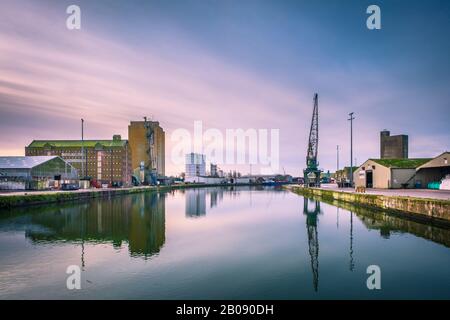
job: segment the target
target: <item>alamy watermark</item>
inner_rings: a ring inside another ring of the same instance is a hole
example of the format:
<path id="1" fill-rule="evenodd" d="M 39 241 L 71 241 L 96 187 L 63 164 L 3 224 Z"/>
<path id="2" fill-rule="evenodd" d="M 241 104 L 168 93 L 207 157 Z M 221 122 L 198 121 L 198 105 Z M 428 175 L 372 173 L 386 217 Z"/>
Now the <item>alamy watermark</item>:
<path id="1" fill-rule="evenodd" d="M 278 172 L 280 165 L 280 154 L 279 129 L 257 129 L 253 128 L 243 129 L 226 129 L 224 132 L 216 128 L 210 128 L 204 131 L 202 121 L 194 121 L 193 136 L 189 130 L 184 128 L 180 128 L 173 131 L 171 135 L 171 140 L 174 144 L 171 154 L 171 162 L 176 165 L 181 165 L 185 163 L 185 155 L 192 152 L 205 155 L 207 160 L 213 163 L 220 165 L 224 164 L 229 165 L 258 165 L 260 169 L 260 174 L 273 174 Z"/>
<path id="2" fill-rule="evenodd" d="M 369 265 L 366 270 L 366 273 L 371 275 L 367 278 L 366 285 L 369 290 L 373 290 L 375 289 L 380 290 L 381 288 L 381 270 L 379 266 L 377 265 Z"/>
<path id="3" fill-rule="evenodd" d="M 371 15 L 366 19 L 366 25 L 369 30 L 380 30 L 381 28 L 381 10 L 379 6 L 375 5 L 371 5 L 367 8 L 366 13 Z"/>
<path id="4" fill-rule="evenodd" d="M 66 14 L 70 14 L 69 15 L 66 20 L 66 25 L 67 29 L 72 30 L 81 30 L 81 8 L 77 5 L 69 5 L 66 9 Z M 366 13 L 371 15 L 366 19 L 366 25 L 369 30 L 381 30 L 381 8 L 377 5 L 371 5 L 366 8 Z"/>
<path id="5" fill-rule="evenodd" d="M 68 290 L 73 290 L 75 289 L 80 290 L 81 288 L 81 270 L 79 266 L 77 265 L 69 265 L 66 270 L 66 273 L 70 275 L 66 278 L 66 286 Z"/>
<path id="6" fill-rule="evenodd" d="M 66 12 L 69 15 L 66 20 L 66 25 L 67 29 L 72 30 L 80 30 L 81 28 L 81 8 L 77 5 L 71 5 L 67 7 Z"/>

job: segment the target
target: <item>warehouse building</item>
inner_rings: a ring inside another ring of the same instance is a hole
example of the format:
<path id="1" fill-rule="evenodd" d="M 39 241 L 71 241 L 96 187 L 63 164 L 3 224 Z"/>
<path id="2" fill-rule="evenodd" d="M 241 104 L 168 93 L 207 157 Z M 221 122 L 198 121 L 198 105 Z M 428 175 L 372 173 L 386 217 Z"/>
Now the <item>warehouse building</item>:
<path id="1" fill-rule="evenodd" d="M 355 186 L 362 186 L 368 188 L 409 188 L 420 187 L 416 175 L 416 169 L 431 160 L 430 158 L 425 159 L 419 158 L 421 159 L 369 159 L 362 164 L 354 173 L 354 180 Z"/>
<path id="2" fill-rule="evenodd" d="M 450 189 L 450 152 L 445 152 L 440 155 L 423 164 L 417 168 L 416 179 L 425 188 L 427 187 L 437 189 L 443 189 L 447 190 Z"/>
<path id="3" fill-rule="evenodd" d="M 98 187 L 104 185 L 114 186 L 131 185 L 131 155 L 129 145 L 127 140 L 122 140 L 120 135 L 114 135 L 112 140 L 35 140 L 25 148 L 25 156 L 59 156 L 77 169 L 81 177 L 90 179 L 93 185 Z"/>
<path id="4" fill-rule="evenodd" d="M 73 184 L 78 182 L 78 171 L 70 164 L 59 157 L 55 156 L 19 156 L 15 157 L 0 157 L 0 189 L 5 190 L 41 190 L 53 188 L 59 188 L 65 184 Z"/>

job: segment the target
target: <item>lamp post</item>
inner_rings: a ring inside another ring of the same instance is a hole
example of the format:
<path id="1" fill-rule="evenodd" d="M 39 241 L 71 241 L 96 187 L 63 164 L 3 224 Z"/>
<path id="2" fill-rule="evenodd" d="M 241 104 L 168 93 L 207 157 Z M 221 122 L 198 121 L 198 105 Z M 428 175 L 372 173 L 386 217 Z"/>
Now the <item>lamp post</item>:
<path id="1" fill-rule="evenodd" d="M 354 112 L 350 112 L 352 113 L 349 113 L 350 118 L 348 119 L 350 122 L 350 187 L 353 187 L 353 137 L 352 124 L 355 117 L 353 116 Z"/>
<path id="2" fill-rule="evenodd" d="M 339 146 L 338 144 L 336 149 L 337 151 L 337 167 L 336 171 L 340 170 L 339 169 Z"/>
<path id="3" fill-rule="evenodd" d="M 83 178 L 85 177 L 84 166 L 84 119 L 81 119 L 81 139 L 82 143 L 81 148 L 81 171 Z"/>

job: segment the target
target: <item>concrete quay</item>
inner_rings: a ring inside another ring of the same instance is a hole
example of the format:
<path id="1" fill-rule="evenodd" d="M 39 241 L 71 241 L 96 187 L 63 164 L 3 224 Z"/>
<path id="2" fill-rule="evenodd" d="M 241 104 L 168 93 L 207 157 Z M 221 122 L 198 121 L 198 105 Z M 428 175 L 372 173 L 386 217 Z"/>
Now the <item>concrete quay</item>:
<path id="1" fill-rule="evenodd" d="M 447 192 L 430 192 L 427 190 L 419 196 L 421 192 L 414 192 L 409 194 L 407 190 L 377 190 L 370 190 L 366 193 L 355 193 L 353 189 L 346 188 L 342 189 L 332 187 L 310 188 L 304 188 L 298 185 L 289 185 L 284 187 L 295 193 L 308 197 L 310 197 L 330 202 L 336 201 L 349 203 L 378 210 L 385 212 L 389 212 L 415 219 L 442 224 L 446 226 L 450 226 L 450 200 L 445 196 L 448 196 Z M 412 194 L 416 196 L 408 196 Z"/>
<path id="2" fill-rule="evenodd" d="M 442 190 L 420 189 L 366 189 L 366 194 L 381 195 L 385 196 L 408 197 L 421 198 L 441 200 L 450 200 L 450 190 Z M 355 193 L 354 188 L 340 188 L 335 184 L 322 184 L 321 189 L 337 191 L 352 193 Z"/>

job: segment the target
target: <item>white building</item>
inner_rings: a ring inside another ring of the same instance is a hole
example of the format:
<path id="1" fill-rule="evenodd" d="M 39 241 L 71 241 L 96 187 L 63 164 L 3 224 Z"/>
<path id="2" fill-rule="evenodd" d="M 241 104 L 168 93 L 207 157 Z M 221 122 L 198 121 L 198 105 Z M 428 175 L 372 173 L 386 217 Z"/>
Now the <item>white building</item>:
<path id="1" fill-rule="evenodd" d="M 0 157 L 0 189 L 15 190 L 37 190 L 53 188 L 62 184 L 73 183 L 78 184 L 78 172 L 73 166 L 59 157 L 55 156 L 13 156 L 11 157 Z"/>
<path id="2" fill-rule="evenodd" d="M 206 176 L 206 166 L 205 155 L 202 154 L 190 153 L 186 155 L 185 170 L 185 176 L 187 177 L 191 177 Z"/>

